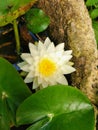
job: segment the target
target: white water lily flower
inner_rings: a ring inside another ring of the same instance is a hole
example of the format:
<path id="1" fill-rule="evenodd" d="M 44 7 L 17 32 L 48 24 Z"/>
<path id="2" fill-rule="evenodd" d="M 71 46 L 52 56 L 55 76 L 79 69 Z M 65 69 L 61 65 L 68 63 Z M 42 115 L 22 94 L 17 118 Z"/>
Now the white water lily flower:
<path id="1" fill-rule="evenodd" d="M 69 61 L 72 57 L 72 50 L 64 51 L 64 43 L 58 44 L 60 45 L 55 46 L 53 42 L 51 42 L 48 36 L 43 44 L 40 40 L 38 43 L 38 45 L 33 45 L 35 44 L 29 43 L 29 45 L 30 53 L 23 53 L 21 56 L 21 58 L 25 61 L 23 62 L 18 64 L 20 68 L 24 71 L 28 73 L 24 81 L 26 82 L 24 83 L 29 83 L 33 81 L 33 89 L 35 89 L 40 86 L 43 88 L 48 87 L 46 86 L 51 85 L 62 84 L 67 85 L 68 83 L 65 76 L 63 75 L 71 73 L 75 71 L 75 68 L 73 68 L 71 62 Z"/>

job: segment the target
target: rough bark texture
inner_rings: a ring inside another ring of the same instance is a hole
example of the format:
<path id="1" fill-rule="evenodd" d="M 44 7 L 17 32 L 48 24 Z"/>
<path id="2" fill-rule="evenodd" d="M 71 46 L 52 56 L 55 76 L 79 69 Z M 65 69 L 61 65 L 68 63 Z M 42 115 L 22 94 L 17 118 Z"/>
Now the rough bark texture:
<path id="1" fill-rule="evenodd" d="M 73 51 L 73 55 L 74 67 L 76 68 L 76 72 L 71 75 L 72 85 L 75 86 L 85 93 L 94 104 L 98 105 L 98 57 L 97 44 L 96 44 L 94 32 L 92 28 L 92 23 L 90 18 L 86 7 L 84 3 L 84 0 L 39 0 L 37 4 L 37 6 L 45 11 L 48 16 L 50 16 L 51 22 L 48 30 L 50 38 L 57 43 L 64 42 L 65 42 L 65 48 L 74 50 Z"/>

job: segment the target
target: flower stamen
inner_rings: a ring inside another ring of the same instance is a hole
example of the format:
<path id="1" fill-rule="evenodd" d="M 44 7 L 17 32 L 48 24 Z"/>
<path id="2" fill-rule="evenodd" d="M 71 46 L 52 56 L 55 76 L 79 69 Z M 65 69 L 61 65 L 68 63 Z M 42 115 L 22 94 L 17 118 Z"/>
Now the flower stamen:
<path id="1" fill-rule="evenodd" d="M 43 60 L 42 58 L 38 65 L 39 72 L 42 76 L 46 76 L 47 77 L 53 75 L 53 74 L 56 70 L 56 63 L 53 61 L 47 58 L 43 58 Z"/>

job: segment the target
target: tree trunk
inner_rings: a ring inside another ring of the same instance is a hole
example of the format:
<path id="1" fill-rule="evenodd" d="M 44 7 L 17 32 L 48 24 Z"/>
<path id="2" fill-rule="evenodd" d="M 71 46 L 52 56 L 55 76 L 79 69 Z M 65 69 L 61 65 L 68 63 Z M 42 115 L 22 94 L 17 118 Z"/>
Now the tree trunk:
<path id="1" fill-rule="evenodd" d="M 73 50 L 73 55 L 74 67 L 76 68 L 76 72 L 74 72 L 71 76 L 71 85 L 72 85 L 80 89 L 85 93 L 92 102 L 93 104 L 98 105 L 98 95 L 97 97 L 98 91 L 98 55 L 97 46 L 93 29 L 92 28 L 92 23 L 88 13 L 87 9 L 85 5 L 84 0 L 39 0 L 37 4 L 38 7 L 44 10 L 49 17 L 50 17 L 51 21 L 50 25 L 48 29 L 49 35 L 50 38 L 57 43 L 65 42 L 65 48 Z"/>

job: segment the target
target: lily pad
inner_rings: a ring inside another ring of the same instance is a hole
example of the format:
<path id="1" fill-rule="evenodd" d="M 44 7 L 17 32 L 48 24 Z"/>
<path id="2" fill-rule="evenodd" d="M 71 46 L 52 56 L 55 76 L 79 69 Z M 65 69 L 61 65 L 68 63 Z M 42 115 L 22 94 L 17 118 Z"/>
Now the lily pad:
<path id="1" fill-rule="evenodd" d="M 48 26 L 50 22 L 50 19 L 41 9 L 33 8 L 29 10 L 25 15 L 27 26 L 30 31 L 34 33 L 38 33 L 44 31 Z"/>
<path id="2" fill-rule="evenodd" d="M 17 119 L 17 123 L 18 125 L 29 124 L 33 124 L 26 130 L 94 130 L 95 121 L 94 120 L 94 111 L 93 107 L 87 97 L 78 90 L 69 86 L 59 85 L 55 85 L 57 86 L 50 86 L 46 88 L 41 90 L 27 98 L 20 106 L 17 111 L 16 117 Z"/>
<path id="3" fill-rule="evenodd" d="M 22 78 L 21 78 L 19 74 L 11 64 L 6 60 L 2 58 L 0 58 L 0 130 L 9 130 L 9 129 L 11 125 L 15 125 L 16 123 L 16 110 L 19 106 L 26 98 L 32 94 L 28 87 L 27 86 L 24 82 Z"/>
<path id="4" fill-rule="evenodd" d="M 9 24 L 7 23 L 12 23 L 13 20 L 24 14 L 25 14 L 26 10 L 27 12 L 37 0 L 3 0 L 1 1 L 0 2 L 0 26 L 3 26 Z"/>

